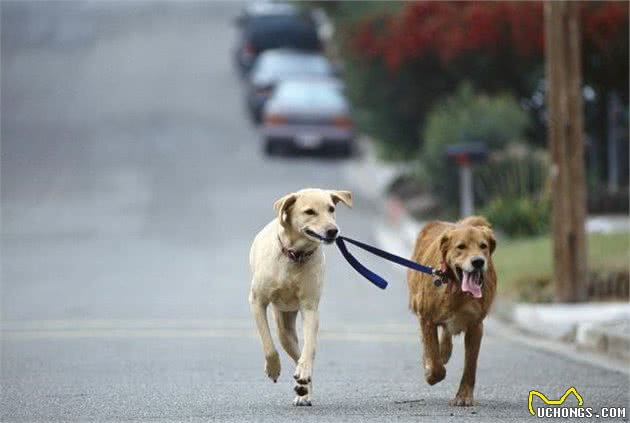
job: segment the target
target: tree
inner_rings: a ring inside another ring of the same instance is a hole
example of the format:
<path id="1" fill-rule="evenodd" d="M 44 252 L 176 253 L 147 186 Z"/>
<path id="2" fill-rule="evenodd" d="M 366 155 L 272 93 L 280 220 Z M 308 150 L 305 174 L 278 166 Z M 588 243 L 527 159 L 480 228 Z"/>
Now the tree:
<path id="1" fill-rule="evenodd" d="M 348 79 L 350 95 L 361 110 L 365 128 L 405 157 L 419 148 L 418 138 L 427 112 L 440 97 L 455 90 L 461 80 L 470 80 L 476 89 L 490 93 L 509 91 L 518 98 L 525 99 L 531 96 L 543 78 L 543 8 L 541 2 L 409 2 L 392 11 L 371 10 L 349 24 L 345 23 L 339 28 L 348 64 Z M 622 94 L 624 105 L 628 100 L 628 2 L 579 2 L 582 26 L 583 64 L 584 82 L 603 94 L 612 89 Z M 541 144 L 544 138 L 542 131 L 531 135 Z"/>

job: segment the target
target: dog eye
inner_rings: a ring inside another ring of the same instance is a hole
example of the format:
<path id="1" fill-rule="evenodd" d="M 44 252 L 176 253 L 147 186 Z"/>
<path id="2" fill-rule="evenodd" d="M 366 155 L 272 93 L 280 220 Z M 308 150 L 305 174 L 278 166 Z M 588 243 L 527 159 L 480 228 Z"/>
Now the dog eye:
<path id="1" fill-rule="evenodd" d="M 481 243 L 480 246 L 481 249 L 485 249 L 487 248 L 487 244 L 483 243 Z"/>
<path id="2" fill-rule="evenodd" d="M 335 208 L 331 206 L 328 208 L 329 213 L 333 213 L 335 210 Z"/>
<path id="3" fill-rule="evenodd" d="M 316 215 L 316 212 L 312 209 L 308 209 L 304 211 L 305 214 L 310 215 Z"/>
<path id="4" fill-rule="evenodd" d="M 461 244 L 457 245 L 457 248 L 460 250 L 464 250 L 466 247 L 466 245 L 464 244 Z"/>

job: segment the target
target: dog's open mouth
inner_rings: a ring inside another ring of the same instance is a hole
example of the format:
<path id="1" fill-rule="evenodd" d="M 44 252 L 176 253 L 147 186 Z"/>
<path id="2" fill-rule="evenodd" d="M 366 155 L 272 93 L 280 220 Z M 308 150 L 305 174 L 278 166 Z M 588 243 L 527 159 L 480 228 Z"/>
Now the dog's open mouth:
<path id="1" fill-rule="evenodd" d="M 462 291 L 471 295 L 475 298 L 482 298 L 482 288 L 484 280 L 483 276 L 483 272 L 480 270 L 475 270 L 468 272 L 464 270 L 458 266 L 456 269 L 457 275 L 461 283 L 461 287 Z"/>
<path id="2" fill-rule="evenodd" d="M 310 229 L 306 229 L 304 232 L 309 236 L 327 244 L 332 244 L 335 240 L 335 238 L 329 238 L 323 237 L 318 234 Z"/>

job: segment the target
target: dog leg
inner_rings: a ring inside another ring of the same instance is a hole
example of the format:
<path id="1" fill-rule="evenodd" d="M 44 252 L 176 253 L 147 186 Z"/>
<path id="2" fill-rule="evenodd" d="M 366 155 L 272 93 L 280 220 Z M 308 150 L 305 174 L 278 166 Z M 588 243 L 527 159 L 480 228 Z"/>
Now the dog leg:
<path id="1" fill-rule="evenodd" d="M 458 391 L 455 397 L 449 404 L 456 406 L 470 406 L 474 405 L 474 401 L 473 392 L 475 383 L 477 363 L 481 340 L 483 335 L 483 324 L 479 323 L 471 327 L 469 327 L 465 334 L 465 363 L 464 370 Z"/>
<path id="2" fill-rule="evenodd" d="M 315 309 L 302 309 L 304 341 L 303 349 L 297 364 L 294 376 L 297 382 L 295 389 L 298 396 L 293 403 L 298 406 L 303 405 L 311 405 L 312 373 L 319 323 L 318 311 Z"/>
<path id="3" fill-rule="evenodd" d="M 447 364 L 451 356 L 452 350 L 452 335 L 445 329 L 447 328 L 442 327 L 439 334 L 439 344 L 440 356 L 442 364 L 445 365 Z"/>
<path id="4" fill-rule="evenodd" d="M 270 379 L 275 383 L 278 379 L 281 369 L 280 361 L 278 353 L 274 346 L 272 337 L 270 331 L 267 316 L 267 304 L 250 298 L 250 308 L 254 316 L 261 341 L 266 362 L 265 367 L 265 372 Z"/>
<path id="5" fill-rule="evenodd" d="M 296 329 L 296 323 L 297 311 L 293 312 L 284 312 L 274 307 L 274 314 L 278 331 L 278 336 L 282 346 L 287 353 L 293 360 L 297 364 L 300 354 L 297 334 Z"/>
<path id="6" fill-rule="evenodd" d="M 440 352 L 438 338 L 437 327 L 434 323 L 423 318 L 419 317 L 422 335 L 424 350 L 424 357 L 425 379 L 431 386 L 443 380 L 446 374 L 446 370 L 440 358 Z"/>

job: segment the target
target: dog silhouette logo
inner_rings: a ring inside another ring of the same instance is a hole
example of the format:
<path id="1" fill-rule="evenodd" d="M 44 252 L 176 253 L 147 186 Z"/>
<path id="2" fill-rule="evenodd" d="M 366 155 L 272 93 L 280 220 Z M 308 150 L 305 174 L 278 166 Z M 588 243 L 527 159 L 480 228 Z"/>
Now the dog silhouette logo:
<path id="1" fill-rule="evenodd" d="M 562 405 L 570 394 L 574 395 L 578 402 L 578 406 L 581 407 L 583 406 L 583 399 L 581 395 L 577 392 L 576 388 L 572 386 L 567 389 L 560 399 L 556 400 L 551 400 L 547 398 L 544 394 L 540 392 L 535 390 L 530 390 L 528 398 L 528 408 L 531 415 L 536 415 L 532 403 L 534 395 L 538 397 L 547 405 Z"/>

